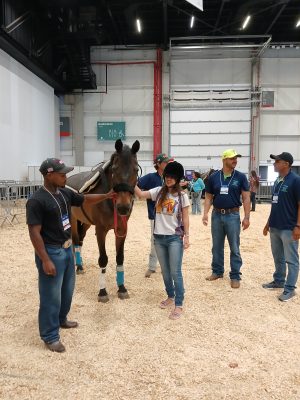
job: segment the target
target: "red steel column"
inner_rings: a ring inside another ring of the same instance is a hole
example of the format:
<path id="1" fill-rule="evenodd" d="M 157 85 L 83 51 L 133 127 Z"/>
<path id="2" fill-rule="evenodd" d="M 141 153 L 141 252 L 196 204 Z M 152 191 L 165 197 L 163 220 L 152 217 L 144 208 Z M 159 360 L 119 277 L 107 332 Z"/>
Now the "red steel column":
<path id="1" fill-rule="evenodd" d="M 157 49 L 157 59 L 154 65 L 154 97 L 153 120 L 153 160 L 156 155 L 162 151 L 162 53 L 161 49 Z"/>

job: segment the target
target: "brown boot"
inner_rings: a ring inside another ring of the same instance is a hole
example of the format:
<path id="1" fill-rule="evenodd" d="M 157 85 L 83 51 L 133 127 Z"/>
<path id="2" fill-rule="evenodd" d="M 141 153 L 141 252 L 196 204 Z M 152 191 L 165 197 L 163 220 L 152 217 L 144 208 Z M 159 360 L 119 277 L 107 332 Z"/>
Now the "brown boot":
<path id="1" fill-rule="evenodd" d="M 78 327 L 78 323 L 75 321 L 71 321 L 67 320 L 63 323 L 60 324 L 61 328 L 66 329 L 76 328 Z"/>
<path id="2" fill-rule="evenodd" d="M 212 281 L 223 278 L 223 274 L 219 275 L 218 275 L 214 273 L 211 274 L 211 275 L 205 278 L 206 280 L 211 281 Z"/>
<path id="3" fill-rule="evenodd" d="M 54 341 L 56 342 L 48 343 L 45 342 L 46 347 L 50 350 L 54 352 L 56 352 L 61 353 L 65 351 L 65 346 L 60 342 L 62 341 Z"/>
<path id="4" fill-rule="evenodd" d="M 240 280 L 233 280 L 235 279 L 231 280 L 231 288 L 235 288 L 236 289 L 240 287 Z"/>

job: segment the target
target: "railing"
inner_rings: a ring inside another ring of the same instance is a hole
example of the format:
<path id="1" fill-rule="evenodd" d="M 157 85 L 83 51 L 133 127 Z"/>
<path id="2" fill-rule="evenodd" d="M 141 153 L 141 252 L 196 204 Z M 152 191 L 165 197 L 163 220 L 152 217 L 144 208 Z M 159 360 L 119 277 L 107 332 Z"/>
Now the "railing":
<path id="1" fill-rule="evenodd" d="M 0 228 L 6 223 L 12 226 L 16 223 L 20 223 L 20 217 L 25 216 L 25 206 L 27 199 L 31 197 L 34 192 L 41 186 L 41 182 L 29 182 L 7 181 L 0 181 Z"/>
<path id="2" fill-rule="evenodd" d="M 274 183 L 274 181 L 268 181 L 260 180 L 260 184 L 258 189 L 256 197 L 258 202 L 271 202 L 272 196 L 272 190 Z"/>

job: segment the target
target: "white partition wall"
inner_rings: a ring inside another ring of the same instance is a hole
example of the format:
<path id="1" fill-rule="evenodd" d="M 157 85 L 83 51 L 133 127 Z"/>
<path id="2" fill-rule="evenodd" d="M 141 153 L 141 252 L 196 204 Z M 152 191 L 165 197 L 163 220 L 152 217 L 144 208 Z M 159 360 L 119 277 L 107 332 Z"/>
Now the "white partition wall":
<path id="1" fill-rule="evenodd" d="M 28 176 L 28 165 L 39 165 L 45 158 L 57 156 L 57 145 L 59 134 L 58 113 L 55 109 L 59 107 L 52 88 L 4 52 L 0 50 L 0 180 L 26 180 Z"/>
<path id="2" fill-rule="evenodd" d="M 288 49 L 277 49 L 278 56 L 274 58 L 274 50 L 266 53 L 266 55 L 261 61 L 261 83 L 262 91 L 270 91 L 274 93 L 274 106 L 261 107 L 260 120 L 259 151 L 259 155 L 260 165 L 267 165 L 272 162 L 269 157 L 270 153 L 278 154 L 284 151 L 290 152 L 294 157 L 294 166 L 300 166 L 300 57 L 300 50 L 296 51 L 293 58 L 283 58 Z M 269 53 L 273 57 L 268 57 Z"/>
<path id="3" fill-rule="evenodd" d="M 193 59 L 188 60 L 176 59 L 171 61 L 171 97 L 170 120 L 170 154 L 184 165 L 186 169 L 194 169 L 205 171 L 210 168 L 220 168 L 221 164 L 220 155 L 226 148 L 234 148 L 243 156 L 239 163 L 239 169 L 247 173 L 249 168 L 250 154 L 251 108 L 251 65 L 249 59 L 216 59 L 212 60 L 202 59 L 197 60 Z"/>

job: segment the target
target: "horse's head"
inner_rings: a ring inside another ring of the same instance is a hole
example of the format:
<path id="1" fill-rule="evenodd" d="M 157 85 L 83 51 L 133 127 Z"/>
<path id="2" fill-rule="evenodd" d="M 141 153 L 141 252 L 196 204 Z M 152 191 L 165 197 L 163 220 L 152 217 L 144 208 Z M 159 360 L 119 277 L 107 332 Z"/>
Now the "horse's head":
<path id="1" fill-rule="evenodd" d="M 136 154 L 139 150 L 140 144 L 138 140 L 135 141 L 131 148 L 127 145 L 123 145 L 122 141 L 118 139 L 115 144 L 116 152 L 112 155 L 111 160 L 112 182 L 112 187 L 117 194 L 116 203 L 116 208 L 119 215 L 128 216 L 131 212 L 133 201 L 134 188 L 137 182 L 138 172 L 138 164 Z"/>

